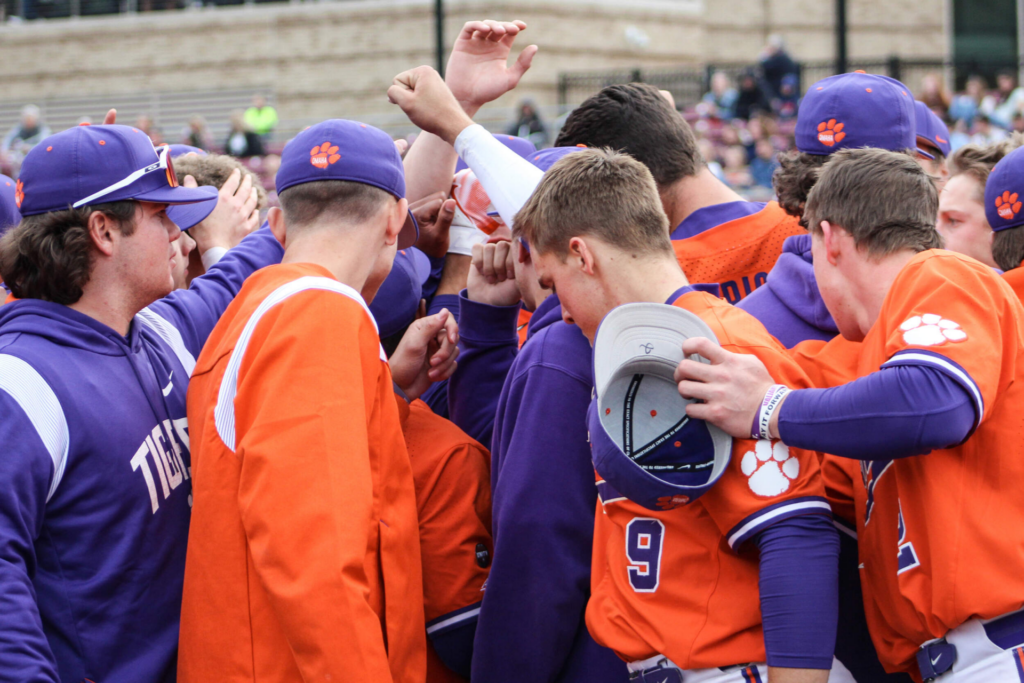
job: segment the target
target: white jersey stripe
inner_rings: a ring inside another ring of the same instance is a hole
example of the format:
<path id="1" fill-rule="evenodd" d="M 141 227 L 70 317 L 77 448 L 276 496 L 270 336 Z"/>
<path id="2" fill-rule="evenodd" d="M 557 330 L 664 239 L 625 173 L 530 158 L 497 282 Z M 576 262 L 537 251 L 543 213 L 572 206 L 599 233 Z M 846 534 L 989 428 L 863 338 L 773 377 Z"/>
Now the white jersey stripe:
<path id="1" fill-rule="evenodd" d="M 980 423 L 984 412 L 984 403 L 981 392 L 971 377 L 956 365 L 938 356 L 924 353 L 915 353 L 911 351 L 903 351 L 895 354 L 885 363 L 880 366 L 884 368 L 899 364 L 906 364 L 905 361 L 911 360 L 918 364 L 932 365 L 942 369 L 954 377 L 960 380 L 961 385 L 968 389 L 975 401 L 978 415 L 976 423 Z"/>
<path id="2" fill-rule="evenodd" d="M 478 607 L 456 615 L 430 626 L 426 630 L 427 634 L 429 635 L 454 624 L 462 622 L 478 616 L 481 610 Z"/>
<path id="3" fill-rule="evenodd" d="M 52 389 L 38 372 L 22 359 L 6 354 L 0 354 L 0 388 L 13 398 L 23 410 L 32 424 L 52 459 L 54 471 L 47 497 L 47 502 L 52 498 L 63 476 L 68 455 L 70 439 L 68 425 L 60 403 Z"/>
<path id="4" fill-rule="evenodd" d="M 218 434 L 225 445 L 234 452 L 236 447 L 234 400 L 237 392 L 238 374 L 246 349 L 256 326 L 269 309 L 292 296 L 301 292 L 315 289 L 334 292 L 351 298 L 362 306 L 377 330 L 376 322 L 359 292 L 348 286 L 330 278 L 313 276 L 306 276 L 284 284 L 275 290 L 263 300 L 246 324 L 229 358 L 228 364 L 220 385 L 215 410 L 215 423 Z M 388 361 L 381 346 L 379 355 L 382 361 Z"/>
<path id="5" fill-rule="evenodd" d="M 168 344 L 183 366 L 188 377 L 192 375 L 196 362 L 195 358 L 187 348 L 179 331 L 171 323 L 148 308 L 145 308 L 137 314 L 137 318 L 154 331 Z"/>
<path id="6" fill-rule="evenodd" d="M 798 500 L 791 504 L 782 505 L 754 518 L 732 533 L 727 539 L 730 547 L 735 548 L 738 540 L 748 537 L 754 530 L 767 525 L 773 520 L 783 515 L 790 515 L 795 512 L 803 510 L 825 510 L 831 514 L 831 507 L 825 500 Z"/>

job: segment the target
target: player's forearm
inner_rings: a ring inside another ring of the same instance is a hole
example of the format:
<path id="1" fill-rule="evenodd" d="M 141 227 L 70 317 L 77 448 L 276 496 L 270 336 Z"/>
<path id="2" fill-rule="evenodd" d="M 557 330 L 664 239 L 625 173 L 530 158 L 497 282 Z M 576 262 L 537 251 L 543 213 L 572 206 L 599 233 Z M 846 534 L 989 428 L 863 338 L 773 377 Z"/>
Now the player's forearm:
<path id="1" fill-rule="evenodd" d="M 838 604 L 838 563 L 839 539 L 828 515 L 812 514 L 786 519 L 760 532 L 755 538 L 760 551 L 759 586 L 765 646 L 768 666 L 796 670 L 830 669 L 834 652 Z"/>
<path id="2" fill-rule="evenodd" d="M 466 127 L 456 138 L 454 147 L 479 180 L 505 224 L 511 227 L 515 216 L 529 198 L 543 177 L 544 172 L 503 145 L 480 125 Z"/>
<path id="3" fill-rule="evenodd" d="M 830 670 L 782 668 L 778 667 L 769 667 L 769 676 L 768 680 L 772 683 L 825 683 L 829 680 Z"/>
<path id="4" fill-rule="evenodd" d="M 931 367 L 909 365 L 888 367 L 844 385 L 829 389 L 809 389 L 790 392 L 778 411 L 778 435 L 787 445 L 856 459 L 873 460 L 914 456 L 960 443 L 970 434 L 977 418 L 973 400 L 962 386 L 944 373 Z"/>
<path id="5" fill-rule="evenodd" d="M 454 148 L 436 135 L 423 131 L 417 137 L 408 151 L 403 162 L 406 182 L 406 198 L 412 203 L 437 192 L 442 192 L 447 195 L 451 187 L 458 156 Z"/>

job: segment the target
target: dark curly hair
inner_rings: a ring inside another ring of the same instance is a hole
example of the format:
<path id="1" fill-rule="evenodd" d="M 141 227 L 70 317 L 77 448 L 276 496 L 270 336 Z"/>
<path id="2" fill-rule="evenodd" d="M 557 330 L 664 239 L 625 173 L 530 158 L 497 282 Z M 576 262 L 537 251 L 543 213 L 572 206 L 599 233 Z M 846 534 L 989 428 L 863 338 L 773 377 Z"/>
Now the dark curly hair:
<path id="1" fill-rule="evenodd" d="M 832 157 L 825 155 L 812 155 L 795 150 L 778 155 L 779 166 L 773 174 L 772 182 L 778 197 L 778 202 L 787 214 L 801 219 L 801 224 L 807 227 L 802 220 L 805 202 L 810 191 L 817 181 L 820 169 Z"/>
<path id="2" fill-rule="evenodd" d="M 0 276 L 16 298 L 38 299 L 66 305 L 74 304 L 82 297 L 84 285 L 89 281 L 92 264 L 92 243 L 88 229 L 89 215 L 98 211 L 110 216 L 119 226 L 122 235 L 129 236 L 135 231 L 136 201 L 120 201 L 24 217 L 18 226 L 8 231 L 0 241 Z"/>

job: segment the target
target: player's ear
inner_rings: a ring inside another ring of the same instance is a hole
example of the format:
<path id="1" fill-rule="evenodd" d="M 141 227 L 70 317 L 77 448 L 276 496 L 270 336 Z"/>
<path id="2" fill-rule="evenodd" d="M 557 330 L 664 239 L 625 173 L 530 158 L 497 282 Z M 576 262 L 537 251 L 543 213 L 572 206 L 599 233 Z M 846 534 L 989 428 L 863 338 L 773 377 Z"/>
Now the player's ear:
<path id="1" fill-rule="evenodd" d="M 285 244 L 286 232 L 283 211 L 278 207 L 271 207 L 268 211 L 267 220 L 272 233 L 283 247 Z"/>
<path id="2" fill-rule="evenodd" d="M 407 199 L 403 198 L 391 205 L 391 210 L 388 216 L 388 223 L 386 227 L 386 234 L 385 243 L 389 245 L 397 243 L 398 237 L 407 220 L 408 212 L 408 203 Z"/>
<path id="3" fill-rule="evenodd" d="M 569 247 L 569 256 L 579 259 L 579 265 L 581 269 L 586 275 L 594 275 L 595 255 L 585 240 L 581 237 L 577 237 L 570 238 Z"/>
<path id="4" fill-rule="evenodd" d="M 833 266 L 837 265 L 838 256 L 840 251 L 839 236 L 837 229 L 827 221 L 821 221 L 820 226 L 822 233 L 822 241 L 828 262 Z"/>

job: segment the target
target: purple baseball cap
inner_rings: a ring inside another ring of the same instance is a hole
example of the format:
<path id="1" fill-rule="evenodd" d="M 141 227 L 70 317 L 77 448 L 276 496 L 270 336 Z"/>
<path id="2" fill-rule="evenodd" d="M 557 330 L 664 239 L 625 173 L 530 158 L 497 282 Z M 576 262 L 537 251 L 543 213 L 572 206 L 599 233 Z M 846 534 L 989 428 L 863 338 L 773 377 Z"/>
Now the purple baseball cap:
<path id="1" fill-rule="evenodd" d="M 218 195 L 215 187 L 184 188 L 178 186 L 168 147 L 155 148 L 149 138 L 137 128 L 120 125 L 75 126 L 46 138 L 29 152 L 24 159 L 16 189 L 18 206 L 23 216 L 35 215 L 95 204 L 129 200 L 171 204 L 167 211 L 169 217 L 182 229 L 188 229 L 206 217 L 216 206 Z M 199 204 L 185 217 L 177 214 L 178 205 Z"/>
<path id="2" fill-rule="evenodd" d="M 10 229 L 20 223 L 21 219 L 21 215 L 18 209 L 16 201 L 16 182 L 11 178 L 5 175 L 0 175 L 0 235 L 4 234 Z"/>
<path id="3" fill-rule="evenodd" d="M 815 155 L 828 155 L 845 148 L 875 147 L 893 151 L 917 148 L 914 105 L 908 88 L 897 80 L 884 76 L 856 72 L 832 76 L 819 81 L 810 87 L 800 104 L 795 132 L 796 145 L 799 151 Z"/>
<path id="4" fill-rule="evenodd" d="M 1024 214 L 1022 200 L 1024 196 L 1024 148 L 1017 148 L 1011 152 L 998 162 L 989 175 L 985 186 L 984 205 L 987 220 L 993 231 L 997 231 L 1024 226 Z"/>
<path id="5" fill-rule="evenodd" d="M 382 339 L 397 333 L 413 322 L 422 296 L 422 287 L 430 276 L 431 266 L 428 257 L 421 251 L 413 247 L 397 251 L 392 269 L 380 287 L 369 306 L 371 312 L 378 325 L 379 335 Z"/>
<path id="6" fill-rule="evenodd" d="M 687 338 L 704 337 L 718 343 L 713 331 L 697 316 L 684 309 L 663 304 L 639 303 L 618 306 L 602 320 L 595 339 L 593 359 L 596 396 L 587 412 L 593 464 L 603 481 L 597 484 L 603 501 L 622 496 L 651 510 L 665 510 L 691 503 L 710 489 L 725 471 L 731 459 L 732 439 L 718 428 L 686 415 L 687 400 L 680 395 L 673 374 L 683 357 L 682 344 Z"/>
<path id="7" fill-rule="evenodd" d="M 915 101 L 916 137 L 922 139 L 930 145 L 941 152 L 943 156 L 948 157 L 951 151 L 950 136 L 948 128 L 941 118 L 936 114 L 923 102 Z M 931 158 L 935 157 L 917 145 L 918 152 Z"/>
<path id="8" fill-rule="evenodd" d="M 194 153 L 200 156 L 205 156 L 209 155 L 206 151 L 200 148 L 184 144 L 171 144 L 169 146 L 172 159 L 191 153 Z"/>
<path id="9" fill-rule="evenodd" d="M 531 154 L 535 153 L 537 149 L 535 145 L 527 139 L 505 134 L 494 134 L 494 138 L 523 158 L 529 158 Z M 468 166 L 459 156 L 455 172 L 457 173 L 469 167 Z"/>
<path id="10" fill-rule="evenodd" d="M 331 119 L 307 128 L 289 141 L 282 152 L 280 168 L 276 177 L 276 190 L 279 195 L 295 185 L 324 180 L 338 180 L 363 183 L 386 191 L 397 199 L 405 198 L 404 164 L 392 139 L 385 133 L 375 127 L 349 120 Z M 416 244 L 419 230 L 411 211 L 398 239 L 398 249 L 404 249 Z"/>
<path id="11" fill-rule="evenodd" d="M 546 172 L 559 160 L 568 154 L 586 149 L 585 145 L 579 145 L 575 146 L 553 147 L 541 150 L 526 158 L 535 166 Z"/>

